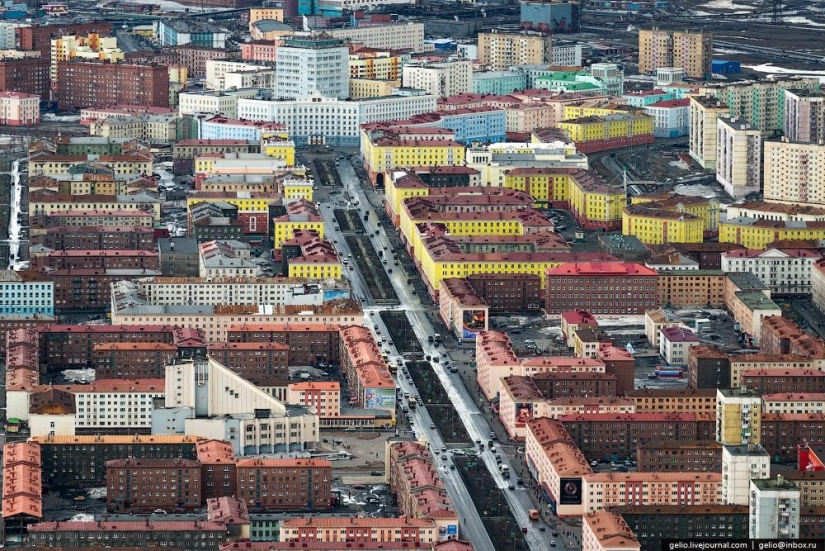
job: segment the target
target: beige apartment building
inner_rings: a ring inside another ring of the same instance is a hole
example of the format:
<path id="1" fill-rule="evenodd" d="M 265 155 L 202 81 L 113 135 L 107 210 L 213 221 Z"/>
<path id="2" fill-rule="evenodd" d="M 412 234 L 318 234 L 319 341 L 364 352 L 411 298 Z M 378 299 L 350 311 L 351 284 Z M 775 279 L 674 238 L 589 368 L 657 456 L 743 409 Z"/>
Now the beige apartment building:
<path id="1" fill-rule="evenodd" d="M 760 184 L 762 168 L 762 131 L 755 129 L 746 119 L 734 117 L 718 117 L 717 122 L 717 149 L 716 178 L 728 194 L 735 199 L 760 190 Z"/>
<path id="2" fill-rule="evenodd" d="M 784 135 L 790 142 L 797 142 L 818 143 L 825 140 L 825 94 L 804 89 L 784 90 Z"/>
<path id="3" fill-rule="evenodd" d="M 639 72 L 645 74 L 655 73 L 658 68 L 675 67 L 683 69 L 684 75 L 691 78 L 704 79 L 710 78 L 713 47 L 713 35 L 709 33 L 695 32 L 687 32 L 660 30 L 655 28 L 650 30 L 639 30 Z"/>
<path id="4" fill-rule="evenodd" d="M 396 50 L 412 50 L 415 54 L 424 51 L 424 23 L 401 23 L 393 24 L 359 27 L 351 27 L 327 30 L 326 32 L 334 38 L 360 44 L 370 48 Z"/>
<path id="5" fill-rule="evenodd" d="M 764 142 L 763 161 L 764 199 L 771 202 L 797 204 L 825 205 L 825 146 L 817 143 L 806 143 L 792 142 L 784 138 L 776 141 L 768 141 Z"/>
<path id="6" fill-rule="evenodd" d="M 427 62 L 409 63 L 403 67 L 402 83 L 406 87 L 424 90 L 429 94 L 441 98 L 472 92 L 472 60 L 457 60 L 455 61 Z"/>
<path id="7" fill-rule="evenodd" d="M 501 71 L 515 65 L 551 65 L 553 60 L 552 51 L 552 35 L 526 32 L 516 33 L 509 33 L 493 31 L 478 34 L 478 62 L 487 66 L 490 71 Z"/>
<path id="8" fill-rule="evenodd" d="M 718 126 L 717 121 L 718 117 L 727 115 L 729 110 L 727 105 L 714 97 L 708 96 L 690 96 L 689 117 L 690 124 L 689 133 L 689 155 L 702 167 L 709 170 L 716 168 L 718 149 Z"/>

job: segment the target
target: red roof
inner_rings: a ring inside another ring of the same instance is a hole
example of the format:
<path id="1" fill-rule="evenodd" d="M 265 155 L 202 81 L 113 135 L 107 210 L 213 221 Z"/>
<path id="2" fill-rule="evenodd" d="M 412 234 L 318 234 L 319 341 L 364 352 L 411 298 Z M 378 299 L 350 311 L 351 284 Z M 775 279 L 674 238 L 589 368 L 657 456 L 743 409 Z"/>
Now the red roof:
<path id="1" fill-rule="evenodd" d="M 546 273 L 553 276 L 564 275 L 601 276 L 629 276 L 633 275 L 638 276 L 648 276 L 653 277 L 657 276 L 657 272 L 641 264 L 632 263 L 610 262 L 581 262 L 579 263 L 568 263 L 562 264 L 554 268 L 548 269 Z"/>
<path id="2" fill-rule="evenodd" d="M 662 101 L 651 104 L 646 106 L 647 107 L 672 108 L 685 107 L 689 106 L 690 102 L 689 98 L 685 99 L 678 99 Z"/>

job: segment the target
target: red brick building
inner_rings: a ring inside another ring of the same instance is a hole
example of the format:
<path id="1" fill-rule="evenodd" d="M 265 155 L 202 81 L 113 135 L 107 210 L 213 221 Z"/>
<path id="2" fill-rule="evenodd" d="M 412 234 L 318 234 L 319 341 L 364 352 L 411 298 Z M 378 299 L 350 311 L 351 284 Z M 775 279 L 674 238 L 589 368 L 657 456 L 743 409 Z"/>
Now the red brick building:
<path id="1" fill-rule="evenodd" d="M 764 413 L 761 422 L 761 443 L 773 460 L 777 458 L 783 462 L 797 461 L 797 449 L 799 445 L 806 442 L 811 443 L 825 442 L 825 414 L 769 413 Z"/>
<path id="2" fill-rule="evenodd" d="M 467 276 L 467 281 L 479 297 L 483 299 L 489 307 L 491 313 L 508 312 L 521 312 L 540 309 L 542 301 L 541 290 L 541 277 L 531 274 L 514 274 L 486 273 Z"/>
<path id="3" fill-rule="evenodd" d="M 46 61 L 51 60 L 51 40 L 69 35 L 77 35 L 84 36 L 90 34 L 97 34 L 104 38 L 112 34 L 112 23 L 98 21 L 87 23 L 61 23 L 42 26 L 38 25 L 19 28 L 20 50 L 38 50 Z"/>
<path id="4" fill-rule="evenodd" d="M 317 459 L 266 459 L 256 458 L 237 461 L 237 497 L 246 504 L 250 512 L 263 511 L 324 510 L 331 508 L 331 498 L 332 468 L 330 461 Z"/>
<path id="5" fill-rule="evenodd" d="M 33 58 L 9 59 L 0 59 L 0 90 L 21 92 L 38 95 L 43 100 L 48 100 L 50 96 L 50 62 L 48 58 Z"/>
<path id="6" fill-rule="evenodd" d="M 122 63 L 106 63 L 73 61 L 58 63 L 58 87 L 54 97 L 60 110 L 74 111 L 88 107 L 103 107 L 122 104 L 169 107 L 169 78 L 168 67 L 164 65 L 138 65 Z"/>
<path id="7" fill-rule="evenodd" d="M 228 342 L 224 343 L 212 343 L 207 348 L 209 355 L 242 377 L 261 387 L 287 387 L 289 380 L 289 368 L 290 349 L 288 345 L 278 342 Z"/>
<path id="8" fill-rule="evenodd" d="M 105 270 L 132 270 L 136 269 L 159 270 L 159 257 L 157 251 L 151 250 L 112 250 L 96 249 L 90 250 L 76 249 L 53 251 L 43 256 L 37 256 L 32 259 L 32 268 L 39 269 L 62 270 L 92 269 Z"/>
<path id="9" fill-rule="evenodd" d="M 800 520 L 799 539 L 814 540 L 822 541 L 825 540 L 825 507 L 819 506 L 817 507 L 801 507 L 800 512 Z"/>
<path id="10" fill-rule="evenodd" d="M 596 352 L 596 358 L 605 363 L 605 372 L 616 376 L 616 393 L 620 395 L 635 388 L 635 358 L 624 348 L 618 347 L 611 344 L 600 344 Z"/>
<path id="11" fill-rule="evenodd" d="M 91 226 L 84 227 L 70 226 L 48 228 L 45 233 L 34 238 L 33 244 L 40 245 L 57 250 L 130 250 L 147 250 L 154 251 L 156 246 L 154 235 L 154 231 L 151 227 Z"/>
<path id="12" fill-rule="evenodd" d="M 615 375 L 606 373 L 588 372 L 554 371 L 536 373 L 533 377 L 533 381 L 546 399 L 582 397 L 613 397 L 617 395 L 617 380 Z"/>
<path id="13" fill-rule="evenodd" d="M 243 342 L 258 343 L 275 342 L 284 344 L 289 347 L 289 365 L 297 366 L 304 365 L 316 365 L 320 362 L 339 364 L 340 350 L 339 327 L 323 324 L 239 324 L 229 326 L 227 330 L 227 341 L 231 343 L 239 343 Z"/>
<path id="14" fill-rule="evenodd" d="M 237 495 L 237 478 L 236 457 L 231 444 L 225 441 L 217 440 L 201 440 L 196 445 L 197 458 L 202 467 L 202 491 L 204 500 Z"/>
<path id="15" fill-rule="evenodd" d="M 546 271 L 545 311 L 549 314 L 559 314 L 565 311 L 576 309 L 584 309 L 592 314 L 639 315 L 657 307 L 657 273 L 641 264 L 612 262 L 565 263 Z"/>
<path id="16" fill-rule="evenodd" d="M 42 326 L 23 331 L 16 331 L 9 336 L 9 344 L 27 346 L 34 350 L 38 358 L 38 362 L 46 369 L 64 369 L 69 366 L 93 367 L 95 358 L 94 350 L 96 345 L 107 343 L 157 343 L 174 344 L 174 330 L 173 326 L 129 325 L 56 325 Z"/>
<path id="17" fill-rule="evenodd" d="M 688 413 L 657 413 L 609 414 L 579 414 L 561 416 L 561 421 L 582 453 L 590 460 L 606 458 L 632 458 L 636 453 L 636 445 L 665 440 L 676 442 L 713 441 L 715 437 L 715 415 L 700 415 Z"/>
<path id="18" fill-rule="evenodd" d="M 798 326 L 793 320 L 779 316 L 763 317 L 760 346 L 763 353 L 774 354 L 794 354 L 811 358 L 825 358 L 825 341 L 808 333 Z"/>
<path id="19" fill-rule="evenodd" d="M 825 392 L 825 372 L 805 369 L 785 369 L 781 370 L 754 370 L 741 372 L 742 385 L 761 394 L 769 394 L 781 392 L 793 392 L 814 393 Z"/>
<path id="20" fill-rule="evenodd" d="M 178 348 L 173 344 L 154 342 L 136 342 L 122 343 L 102 343 L 94 346 L 94 367 L 97 380 L 130 378 L 139 379 L 165 377 L 165 368 L 178 354 Z"/>
<path id="21" fill-rule="evenodd" d="M 121 281 L 161 275 L 158 270 L 135 269 L 131 270 L 122 269 L 116 270 L 94 269 L 62 269 L 50 271 L 47 277 L 54 282 L 55 312 L 62 313 L 84 311 L 105 311 L 110 308 L 111 300 L 111 284 Z"/>
<path id="22" fill-rule="evenodd" d="M 718 348 L 713 346 L 700 345 L 688 348 L 688 387 L 704 389 L 730 388 L 731 384 L 730 358 L 727 354 Z"/>
<path id="23" fill-rule="evenodd" d="M 201 465 L 199 461 L 188 459 L 139 459 L 130 458 L 106 461 L 107 497 L 107 510 L 113 512 L 150 512 L 160 509 L 181 512 L 200 508 L 203 498 L 201 488 Z"/>
<path id="24" fill-rule="evenodd" d="M 674 442 L 666 440 L 648 442 L 637 446 L 636 458 L 638 471 L 665 472 L 671 471 L 676 472 L 698 471 L 711 472 L 722 472 L 722 445 L 717 442 Z"/>

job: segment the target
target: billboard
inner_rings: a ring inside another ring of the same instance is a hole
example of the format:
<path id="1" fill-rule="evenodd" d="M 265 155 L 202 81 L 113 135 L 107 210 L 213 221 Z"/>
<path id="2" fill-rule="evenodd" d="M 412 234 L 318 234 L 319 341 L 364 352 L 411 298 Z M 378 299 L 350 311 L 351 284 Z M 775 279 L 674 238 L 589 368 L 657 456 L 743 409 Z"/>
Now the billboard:
<path id="1" fill-rule="evenodd" d="M 559 486 L 559 505 L 580 505 L 582 502 L 582 483 L 581 478 L 561 478 Z"/>
<path id="2" fill-rule="evenodd" d="M 476 339 L 476 332 L 486 330 L 486 317 L 487 313 L 486 310 L 464 310 L 462 316 L 462 337 L 465 339 Z"/>
<path id="3" fill-rule="evenodd" d="M 533 409 L 534 405 L 531 403 L 515 403 L 516 427 L 524 427 L 526 423 L 532 420 L 533 416 Z"/>
<path id="4" fill-rule="evenodd" d="M 396 392 L 394 388 L 367 388 L 365 395 L 365 408 L 370 409 L 385 409 L 394 410 L 395 406 Z"/>

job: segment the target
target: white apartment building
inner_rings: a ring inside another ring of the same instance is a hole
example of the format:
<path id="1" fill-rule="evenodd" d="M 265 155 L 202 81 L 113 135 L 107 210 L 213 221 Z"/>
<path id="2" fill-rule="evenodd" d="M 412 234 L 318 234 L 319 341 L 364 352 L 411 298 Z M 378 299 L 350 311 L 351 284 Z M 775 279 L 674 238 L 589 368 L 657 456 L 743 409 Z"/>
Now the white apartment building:
<path id="1" fill-rule="evenodd" d="M 751 272 L 770 288 L 772 293 L 789 294 L 807 294 L 811 292 L 813 263 L 819 259 L 820 255 L 814 251 L 803 249 L 794 249 L 784 250 L 771 248 L 763 251 L 755 250 L 739 249 L 732 251 L 723 252 L 721 256 L 721 269 L 725 272 Z"/>
<path id="2" fill-rule="evenodd" d="M 799 203 L 825 206 L 825 145 L 814 143 L 800 143 L 782 139 L 764 142 L 763 159 L 763 177 L 764 199 L 771 202 L 795 204 Z"/>
<path id="3" fill-rule="evenodd" d="M 754 128 L 744 119 L 733 117 L 719 117 L 717 121 L 717 149 L 716 178 L 728 194 L 735 199 L 760 190 L 762 159 L 762 132 Z"/>
<path id="4" fill-rule="evenodd" d="M 348 67 L 349 49 L 341 40 L 322 37 L 293 37 L 285 38 L 284 44 L 278 48 L 278 60 L 276 67 L 275 97 L 279 99 L 293 99 L 307 97 L 317 93 L 325 97 L 343 99 L 349 97 L 349 71 Z"/>
<path id="5" fill-rule="evenodd" d="M 242 70 L 229 72 L 225 73 L 223 79 L 224 89 L 230 90 L 235 89 L 257 88 L 268 90 L 274 90 L 276 79 L 275 69 L 269 68 L 264 69 Z"/>
<path id="6" fill-rule="evenodd" d="M 165 408 L 154 410 L 152 417 L 152 434 L 184 434 L 229 441 L 237 455 L 245 455 L 305 450 L 313 447 L 318 440 L 319 428 L 318 416 L 301 407 L 289 407 L 213 359 L 205 361 L 178 363 L 167 368 L 165 383 Z"/>
<path id="7" fill-rule="evenodd" d="M 325 283 L 305 279 L 291 278 L 205 278 L 156 277 L 129 281 L 121 281 L 113 284 L 113 292 L 121 296 L 135 296 L 134 302 L 141 300 L 149 304 L 167 305 L 275 304 L 296 305 L 321 305 L 324 301 L 323 291 L 328 288 Z"/>
<path id="8" fill-rule="evenodd" d="M 699 339 L 693 332 L 686 328 L 677 326 L 678 327 L 665 327 L 660 330 L 659 348 L 660 354 L 669 365 L 682 366 L 686 366 L 688 362 L 688 353 L 690 348 L 701 344 Z"/>
<path id="9" fill-rule="evenodd" d="M 13 126 L 28 126 L 35 125 L 40 123 L 40 98 L 36 95 L 19 92 L 9 91 L 0 92 L 0 125 Z"/>
<path id="10" fill-rule="evenodd" d="M 114 434 L 131 430 L 142 429 L 148 432 L 151 428 L 153 400 L 164 396 L 164 381 L 159 379 L 120 380 L 115 379 L 108 379 L 85 385 L 75 385 L 69 386 L 57 385 L 50 387 L 51 393 L 63 395 L 65 400 L 74 401 L 74 413 L 53 413 L 54 408 L 44 407 L 41 411 L 33 394 L 28 397 L 33 409 L 29 414 L 31 436 L 67 435 L 101 433 Z"/>
<path id="11" fill-rule="evenodd" d="M 180 115 L 192 115 L 201 113 L 212 114 L 222 114 L 229 118 L 238 118 L 238 101 L 243 98 L 254 98 L 261 92 L 258 88 L 221 91 L 205 91 L 183 92 L 179 94 L 179 102 L 178 107 Z"/>
<path id="12" fill-rule="evenodd" d="M 402 74 L 402 82 L 404 87 L 426 90 L 426 92 L 439 98 L 443 98 L 464 93 L 472 93 L 472 60 L 455 60 L 454 61 L 432 62 L 412 62 L 405 65 Z"/>
<path id="13" fill-rule="evenodd" d="M 561 66 L 582 67 L 582 58 L 583 48 L 581 43 L 561 41 L 556 40 L 553 44 L 552 49 L 552 66 Z"/>
<path id="14" fill-rule="evenodd" d="M 605 93 L 610 96 L 620 96 L 624 94 L 624 74 L 617 64 L 613 63 L 596 63 L 589 67 L 590 74 L 594 77 L 600 79 L 604 85 Z"/>
<path id="15" fill-rule="evenodd" d="M 825 413 L 825 393 L 798 393 L 779 393 L 763 395 L 763 407 L 764 413 L 782 413 L 805 414 L 820 414 Z"/>
<path id="16" fill-rule="evenodd" d="M 314 94 L 308 97 L 292 100 L 283 100 L 243 99 L 238 101 L 238 116 L 243 119 L 255 121 L 270 121 L 284 124 L 290 137 L 299 145 L 328 143 L 337 146 L 358 146 L 360 142 L 360 125 L 365 123 L 406 119 L 414 115 L 437 111 L 437 100 L 435 96 L 425 94 L 397 95 L 380 98 L 350 101 L 324 97 L 319 94 Z"/>
<path id="17" fill-rule="evenodd" d="M 795 484 L 784 479 L 780 474 L 776 479 L 758 480 L 751 480 L 750 487 L 749 514 L 749 537 L 753 539 L 772 539 L 793 540 L 799 538 L 800 510 L 801 505 L 800 490 Z"/>
<path id="18" fill-rule="evenodd" d="M 424 23 L 401 23 L 395 24 L 334 29 L 324 30 L 332 37 L 354 43 L 358 43 L 370 48 L 397 50 L 410 50 L 415 53 L 424 52 Z"/>
<path id="19" fill-rule="evenodd" d="M 415 0 L 319 0 L 319 7 L 328 10 L 335 10 L 341 12 L 345 10 L 355 11 L 358 10 L 372 10 L 374 7 L 388 5 L 415 5 Z"/>
<path id="20" fill-rule="evenodd" d="M 17 42 L 16 33 L 17 29 L 24 26 L 29 26 L 19 23 L 4 21 L 0 23 L 0 50 L 15 50 L 17 47 Z"/>
<path id="21" fill-rule="evenodd" d="M 206 76 L 204 80 L 205 87 L 212 90 L 224 90 L 228 88 L 225 79 L 227 74 L 243 72 L 269 71 L 273 68 L 264 65 L 254 64 L 243 62 L 229 61 L 221 59 L 208 59 L 205 64 L 206 66 Z"/>
<path id="22" fill-rule="evenodd" d="M 749 505 L 749 497 L 750 483 L 751 479 L 766 479 L 770 477 L 770 455 L 759 445 L 750 444 L 738 446 L 722 446 L 722 502 L 726 505 Z"/>

